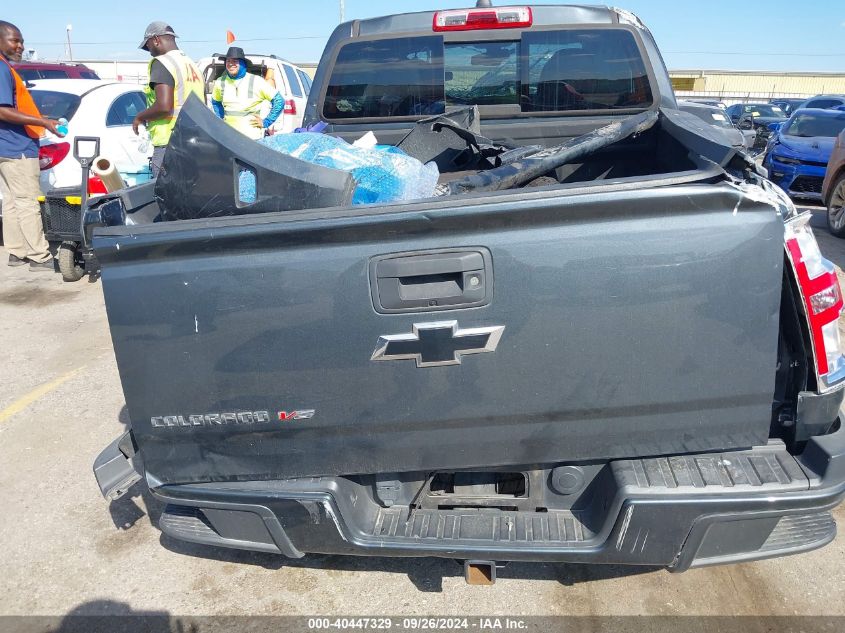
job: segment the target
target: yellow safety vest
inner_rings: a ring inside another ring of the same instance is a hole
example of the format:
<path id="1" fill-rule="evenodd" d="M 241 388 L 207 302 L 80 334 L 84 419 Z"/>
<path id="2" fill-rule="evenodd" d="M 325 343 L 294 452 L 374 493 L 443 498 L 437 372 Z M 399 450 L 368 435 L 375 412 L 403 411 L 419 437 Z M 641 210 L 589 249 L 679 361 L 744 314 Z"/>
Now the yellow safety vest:
<path id="1" fill-rule="evenodd" d="M 158 60 L 171 75 L 174 79 L 173 116 L 145 122 L 153 147 L 162 147 L 167 145 L 180 110 L 191 92 L 204 101 L 204 85 L 199 71 L 194 63 L 183 51 L 177 49 L 151 59 L 148 68 L 148 76 L 151 72 L 153 61 Z M 145 90 L 148 108 L 156 101 L 155 91 L 148 84 Z"/>
<path id="2" fill-rule="evenodd" d="M 233 79 L 226 72 L 216 81 L 211 98 L 222 103 L 224 111 L 224 121 L 245 135 L 255 140 L 261 139 L 264 134 L 263 128 L 253 126 L 251 120 L 253 115 L 258 115 L 263 119 L 269 111 L 269 106 L 278 91 L 262 78 L 253 74 L 248 73 L 240 79 Z"/>

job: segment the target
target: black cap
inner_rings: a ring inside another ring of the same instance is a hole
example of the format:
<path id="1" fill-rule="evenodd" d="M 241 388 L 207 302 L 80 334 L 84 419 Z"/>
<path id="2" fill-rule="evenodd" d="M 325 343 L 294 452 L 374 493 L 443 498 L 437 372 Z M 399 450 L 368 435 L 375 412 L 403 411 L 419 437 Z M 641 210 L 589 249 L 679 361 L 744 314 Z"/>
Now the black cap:
<path id="1" fill-rule="evenodd" d="M 246 57 L 244 52 L 242 48 L 233 46 L 228 49 L 225 55 L 218 55 L 218 59 L 230 59 L 228 58 L 243 60 L 248 63 L 250 62 Z"/>

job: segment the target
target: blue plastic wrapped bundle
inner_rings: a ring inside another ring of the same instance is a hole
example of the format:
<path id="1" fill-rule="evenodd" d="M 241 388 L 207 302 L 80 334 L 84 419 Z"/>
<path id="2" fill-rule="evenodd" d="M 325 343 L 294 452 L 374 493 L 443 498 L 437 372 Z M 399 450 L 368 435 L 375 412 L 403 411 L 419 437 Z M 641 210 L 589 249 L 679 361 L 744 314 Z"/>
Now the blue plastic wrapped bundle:
<path id="1" fill-rule="evenodd" d="M 424 164 L 392 146 L 358 147 L 334 137 L 316 133 L 275 134 L 259 141 L 271 149 L 311 163 L 334 169 L 350 172 L 357 184 L 352 200 L 352 204 L 383 203 L 433 197 L 439 174 L 437 166 L 433 163 Z M 240 199 L 247 203 L 252 202 L 256 199 L 254 174 L 244 171 L 239 178 Z"/>

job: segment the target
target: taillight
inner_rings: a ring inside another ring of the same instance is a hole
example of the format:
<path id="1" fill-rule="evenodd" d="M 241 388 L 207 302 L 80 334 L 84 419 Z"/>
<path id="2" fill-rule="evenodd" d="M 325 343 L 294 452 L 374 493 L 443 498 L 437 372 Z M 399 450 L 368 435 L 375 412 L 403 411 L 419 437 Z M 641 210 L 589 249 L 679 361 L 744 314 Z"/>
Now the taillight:
<path id="1" fill-rule="evenodd" d="M 285 100 L 284 114 L 289 114 L 294 115 L 297 113 L 295 100 L 291 99 Z"/>
<path id="2" fill-rule="evenodd" d="M 445 31 L 456 31 L 530 27 L 533 22 L 532 8 L 526 7 L 504 7 L 477 9 L 466 9 L 439 11 L 434 14 L 433 23 L 434 32 Z"/>
<path id="3" fill-rule="evenodd" d="M 833 264 L 822 256 L 815 238 L 808 224 L 812 214 L 805 213 L 787 222 L 785 232 L 785 246 L 797 280 L 809 326 L 820 390 L 826 391 L 845 378 L 845 356 L 841 353 L 838 320 L 843 307 L 843 298 Z"/>
<path id="4" fill-rule="evenodd" d="M 66 158 L 70 151 L 70 144 L 66 142 L 54 143 L 40 146 L 39 151 L 39 166 L 41 171 L 49 169 L 57 165 Z"/>
<path id="5" fill-rule="evenodd" d="M 89 176 L 88 183 L 88 195 L 97 195 L 109 193 L 107 189 L 101 178 L 97 174 L 93 174 Z"/>

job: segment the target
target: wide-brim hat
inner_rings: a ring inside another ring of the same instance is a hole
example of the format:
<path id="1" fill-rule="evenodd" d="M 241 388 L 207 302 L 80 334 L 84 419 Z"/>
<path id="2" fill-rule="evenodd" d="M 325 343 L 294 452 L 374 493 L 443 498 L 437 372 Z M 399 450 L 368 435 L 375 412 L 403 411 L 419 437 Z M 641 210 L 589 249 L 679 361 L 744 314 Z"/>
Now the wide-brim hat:
<path id="1" fill-rule="evenodd" d="M 246 57 L 244 52 L 242 48 L 233 46 L 228 49 L 225 55 L 219 55 L 218 58 L 223 60 L 233 58 L 231 59 L 236 59 L 243 60 L 248 63 L 251 61 Z"/>

